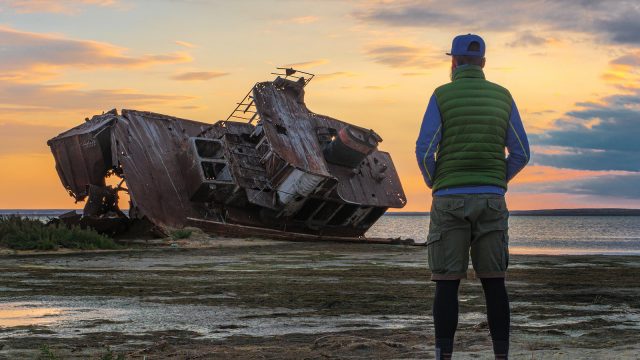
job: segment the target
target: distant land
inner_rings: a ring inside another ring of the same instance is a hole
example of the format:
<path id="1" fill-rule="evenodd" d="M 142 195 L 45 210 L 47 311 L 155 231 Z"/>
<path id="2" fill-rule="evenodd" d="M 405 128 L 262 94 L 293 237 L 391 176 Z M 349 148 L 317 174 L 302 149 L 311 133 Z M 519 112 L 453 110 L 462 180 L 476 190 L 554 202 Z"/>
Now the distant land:
<path id="1" fill-rule="evenodd" d="M 511 215 L 520 216 L 640 216 L 640 209 L 603 208 L 585 208 L 581 209 L 558 209 L 536 210 L 517 210 L 509 212 Z"/>
<path id="2" fill-rule="evenodd" d="M 555 209 L 533 210 L 514 210 L 510 211 L 510 216 L 640 216 L 640 209 L 605 208 L 582 208 L 580 209 Z M 387 212 L 384 216 L 426 216 L 430 214 L 427 212 Z"/>

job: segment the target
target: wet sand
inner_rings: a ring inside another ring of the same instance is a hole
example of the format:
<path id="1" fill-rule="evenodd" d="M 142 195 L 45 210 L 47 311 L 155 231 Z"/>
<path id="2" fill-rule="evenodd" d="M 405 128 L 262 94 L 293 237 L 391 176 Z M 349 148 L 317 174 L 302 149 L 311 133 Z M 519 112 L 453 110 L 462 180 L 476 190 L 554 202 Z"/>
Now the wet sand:
<path id="1" fill-rule="evenodd" d="M 202 239 L 179 242 L 178 247 L 160 246 L 125 251 L 4 254 L 0 256 L 0 359 L 34 359 L 46 346 L 61 359 L 99 359 L 107 354 L 124 355 L 126 359 L 219 359 L 372 359 L 432 359 L 434 341 L 430 313 L 433 290 L 426 264 L 426 248 L 397 245 L 274 242 L 262 240 Z M 512 307 L 512 359 L 639 359 L 640 347 L 640 256 L 550 256 L 512 255 L 508 283 Z M 461 316 L 455 346 L 457 359 L 490 359 L 492 350 L 484 313 L 484 302 L 479 281 L 471 279 L 462 283 L 460 296 Z"/>

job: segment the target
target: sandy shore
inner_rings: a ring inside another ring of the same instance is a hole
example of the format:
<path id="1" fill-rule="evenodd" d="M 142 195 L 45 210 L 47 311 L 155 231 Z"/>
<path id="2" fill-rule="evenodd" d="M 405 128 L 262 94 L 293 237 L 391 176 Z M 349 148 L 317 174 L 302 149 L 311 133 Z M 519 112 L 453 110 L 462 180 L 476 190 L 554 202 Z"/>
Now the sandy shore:
<path id="1" fill-rule="evenodd" d="M 431 359 L 434 341 L 430 313 L 433 289 L 426 266 L 426 249 L 422 247 L 324 243 L 298 243 L 255 240 L 204 240 L 181 243 L 176 247 L 86 253 L 0 254 L 0 359 L 33 359 L 46 350 L 62 359 L 84 359 L 123 354 L 127 359 L 322 359 L 331 358 L 358 359 Z M 612 256 L 551 256 L 513 255 L 508 279 L 512 308 L 512 359 L 640 359 L 640 257 Z M 470 279 L 461 286 L 461 318 L 456 340 L 456 359 L 491 359 L 491 344 L 484 316 L 484 302 L 479 281 Z"/>

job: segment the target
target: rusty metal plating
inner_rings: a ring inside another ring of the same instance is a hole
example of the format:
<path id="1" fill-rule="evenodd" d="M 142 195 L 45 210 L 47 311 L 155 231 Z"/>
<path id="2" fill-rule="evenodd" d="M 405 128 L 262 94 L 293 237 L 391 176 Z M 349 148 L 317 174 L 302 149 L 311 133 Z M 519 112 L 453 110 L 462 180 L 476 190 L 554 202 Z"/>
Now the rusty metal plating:
<path id="1" fill-rule="evenodd" d="M 346 240 L 362 239 L 365 233 L 388 208 L 402 208 L 406 201 L 399 177 L 389 154 L 376 148 L 383 139 L 374 131 L 309 111 L 304 102 L 304 89 L 313 75 L 291 69 L 279 68 L 285 72 L 274 80 L 255 84 L 226 120 L 211 124 L 143 111 L 124 110 L 119 114 L 114 110 L 96 116 L 48 141 L 56 163 L 56 168 L 63 185 L 76 201 L 88 200 L 83 217 L 88 224 L 113 222 L 116 218 L 130 223 L 142 221 L 159 230 L 194 225 L 210 233 L 238 236 L 250 235 L 307 240 L 327 239 Z M 117 193 L 126 190 L 130 197 L 128 217 L 117 208 Z M 118 176 L 123 180 L 116 189 L 105 185 L 106 176 Z"/>

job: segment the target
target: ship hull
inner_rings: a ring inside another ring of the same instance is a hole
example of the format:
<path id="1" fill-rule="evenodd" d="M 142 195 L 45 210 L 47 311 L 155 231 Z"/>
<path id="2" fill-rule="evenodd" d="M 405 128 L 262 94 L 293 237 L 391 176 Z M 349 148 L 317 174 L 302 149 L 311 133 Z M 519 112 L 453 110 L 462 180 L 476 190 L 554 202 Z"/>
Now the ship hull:
<path id="1" fill-rule="evenodd" d="M 250 94 L 255 123 L 225 120 L 212 124 L 143 111 L 125 110 L 120 114 L 114 110 L 94 117 L 82 124 L 48 141 L 56 163 L 56 168 L 63 185 L 76 201 L 87 201 L 84 215 L 95 220 L 126 216 L 118 209 L 117 194 L 126 190 L 130 199 L 128 219 L 132 221 L 144 221 L 157 231 L 166 233 L 172 229 L 195 225 L 216 234 L 235 233 L 238 225 L 252 235 L 255 229 L 268 229 L 273 238 L 286 234 L 305 234 L 311 238 L 358 239 L 390 208 L 402 208 L 406 202 L 400 180 L 389 154 L 376 148 L 381 139 L 374 131 L 309 111 L 304 103 L 304 84 L 279 78 L 275 81 L 256 84 Z M 116 176 L 123 179 L 119 187 L 106 186 L 106 176 Z"/>

